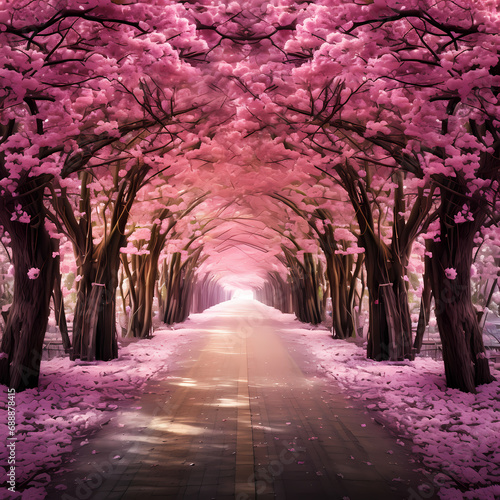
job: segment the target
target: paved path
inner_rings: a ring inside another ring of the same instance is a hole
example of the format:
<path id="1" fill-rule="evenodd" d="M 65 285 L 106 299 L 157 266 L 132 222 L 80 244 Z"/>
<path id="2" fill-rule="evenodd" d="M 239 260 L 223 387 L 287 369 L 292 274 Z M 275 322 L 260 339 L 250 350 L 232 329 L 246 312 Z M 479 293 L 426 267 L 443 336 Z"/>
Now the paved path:
<path id="1" fill-rule="evenodd" d="M 113 421 L 92 438 L 90 445 L 76 451 L 64 475 L 53 479 L 48 499 L 133 500 L 137 499 L 264 500 L 311 500 L 334 499 L 367 500 L 416 499 L 417 486 L 426 479 L 412 470 L 418 467 L 386 429 L 372 421 L 362 408 L 345 399 L 336 385 L 316 371 L 303 352 L 295 351 L 275 333 L 281 324 L 266 316 L 265 309 L 249 301 L 234 301 L 218 306 L 197 325 L 202 333 L 200 340 L 184 348 L 164 379 L 149 383 L 140 401 L 123 404 Z"/>

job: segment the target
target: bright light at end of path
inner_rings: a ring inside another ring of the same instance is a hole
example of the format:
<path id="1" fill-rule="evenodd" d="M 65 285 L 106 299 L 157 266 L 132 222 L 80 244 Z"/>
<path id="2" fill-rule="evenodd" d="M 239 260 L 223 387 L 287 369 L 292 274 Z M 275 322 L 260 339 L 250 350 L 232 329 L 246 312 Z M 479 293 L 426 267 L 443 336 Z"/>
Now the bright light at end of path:
<path id="1" fill-rule="evenodd" d="M 252 290 L 236 290 L 233 294 L 232 298 L 235 299 L 244 299 L 253 300 L 254 298 L 254 294 Z"/>

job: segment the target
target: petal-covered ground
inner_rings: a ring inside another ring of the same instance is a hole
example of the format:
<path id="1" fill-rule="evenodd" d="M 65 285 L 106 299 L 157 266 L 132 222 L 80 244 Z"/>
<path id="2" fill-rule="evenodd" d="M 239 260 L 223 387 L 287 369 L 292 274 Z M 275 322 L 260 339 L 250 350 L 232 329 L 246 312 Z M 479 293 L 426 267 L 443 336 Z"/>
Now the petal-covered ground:
<path id="1" fill-rule="evenodd" d="M 196 336 L 196 331 L 184 329 L 180 332 L 175 332 L 169 327 L 161 327 L 156 331 L 153 339 L 134 342 L 120 349 L 119 358 L 111 362 L 73 362 L 66 358 L 55 358 L 41 363 L 40 387 L 16 394 L 15 403 L 16 418 L 15 439 L 15 461 L 16 493 L 7 491 L 7 467 L 0 467 L 0 498 L 21 498 L 29 500 L 46 498 L 44 486 L 51 481 L 50 473 L 62 464 L 63 454 L 71 452 L 74 447 L 88 445 L 88 436 L 108 422 L 117 408 L 117 401 L 128 399 L 140 399 L 141 388 L 156 374 L 168 369 L 169 359 L 180 346 Z M 6 419 L 2 419 L 0 427 L 0 439 L 7 444 L 8 431 Z M 0 397 L 2 409 L 7 406 L 7 387 L 0 386 Z M 9 449 L 1 447 L 0 452 L 0 463 L 8 465 Z"/>

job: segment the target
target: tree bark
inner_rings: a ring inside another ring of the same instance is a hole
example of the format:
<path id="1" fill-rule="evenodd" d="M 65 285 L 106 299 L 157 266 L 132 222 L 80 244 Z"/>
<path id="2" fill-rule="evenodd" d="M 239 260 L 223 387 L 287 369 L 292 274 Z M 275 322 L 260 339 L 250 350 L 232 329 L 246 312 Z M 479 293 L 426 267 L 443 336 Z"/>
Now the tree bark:
<path id="1" fill-rule="evenodd" d="M 88 361 L 99 360 L 107 361 L 116 358 L 118 354 L 116 326 L 116 296 L 119 250 L 115 252 L 108 252 L 108 256 L 114 253 L 114 260 L 100 260 L 90 265 L 91 270 L 87 270 L 79 284 L 77 300 L 74 317 L 73 330 L 73 343 L 72 360 L 79 359 Z"/>
<path id="2" fill-rule="evenodd" d="M 180 252 L 176 252 L 171 255 L 171 259 L 164 274 L 166 281 L 166 296 L 164 318 L 164 322 L 169 325 L 185 321 L 189 315 L 191 309 L 193 290 L 193 286 L 196 278 L 195 271 L 202 248 L 198 247 L 187 259 L 183 264 L 181 261 L 181 256 Z"/>
<path id="3" fill-rule="evenodd" d="M 413 359 L 414 353 L 411 343 L 411 322 L 406 285 L 404 281 L 407 260 L 420 223 L 425 213 L 422 203 L 416 203 L 407 225 L 399 214 L 401 201 L 401 190 L 399 186 L 395 193 L 395 213 L 392 240 L 389 248 L 377 234 L 370 201 L 363 183 L 352 168 L 347 164 L 345 170 L 337 169 L 355 211 L 360 230 L 359 245 L 365 249 L 365 264 L 367 276 L 366 284 L 369 292 L 369 325 L 367 351 L 367 357 L 376 360 L 392 360 Z"/>
<path id="4" fill-rule="evenodd" d="M 353 284 L 349 277 L 349 272 L 352 266 L 350 259 L 341 257 L 334 254 L 330 250 L 329 254 L 325 252 L 327 268 L 327 275 L 330 286 L 330 295 L 332 299 L 332 312 L 333 332 L 335 338 L 345 339 L 354 336 L 355 332 L 355 327 L 353 311 L 353 296 L 350 292 Z"/>
<path id="5" fill-rule="evenodd" d="M 414 347 L 417 353 L 420 353 L 422 346 L 424 334 L 430 318 L 432 293 L 432 281 L 431 276 L 432 270 L 431 263 L 431 259 L 427 254 L 424 259 L 423 287 L 420 305 L 419 316 L 415 338 Z M 428 239 L 426 242 L 426 250 L 431 251 L 431 244 Z"/>
<path id="6" fill-rule="evenodd" d="M 1 349 L 3 355 L 0 360 L 0 383 L 8 385 L 17 391 L 37 387 L 38 383 L 43 344 L 50 311 L 50 300 L 56 272 L 56 268 L 52 254 L 55 249 L 54 245 L 44 225 L 45 211 L 43 204 L 43 178 L 26 178 L 24 184 L 22 178 L 18 183 L 19 195 L 8 204 L 4 198 L 0 211 L 0 223 L 11 237 L 12 261 L 14 268 L 14 285 L 13 302 L 10 308 L 2 340 Z M 32 217 L 29 224 L 10 219 L 15 211 L 14 206 L 22 205 L 20 209 Z M 28 273 L 31 268 L 37 268 L 41 271 L 36 279 L 29 279 Z"/>
<path id="7" fill-rule="evenodd" d="M 284 313 L 289 314 L 294 313 L 292 292 L 292 288 L 289 282 L 284 280 L 277 271 L 268 272 L 268 278 L 263 287 L 256 290 L 256 299 L 269 306 L 277 309 Z"/>
<path id="8" fill-rule="evenodd" d="M 293 310 L 299 320 L 304 323 L 319 324 L 323 319 L 322 302 L 319 297 L 319 284 L 317 275 L 318 270 L 311 253 L 304 253 L 304 263 L 302 264 L 292 252 L 284 246 L 283 248 L 286 260 L 284 263 L 288 268 L 291 280 L 291 290 Z"/>
<path id="9" fill-rule="evenodd" d="M 365 241 L 365 263 L 367 274 L 367 286 L 369 293 L 369 329 L 367 351 L 367 357 L 376 360 L 401 360 L 407 358 L 412 358 L 411 346 L 408 341 L 408 336 L 411 335 L 411 331 L 404 332 L 408 325 L 403 322 L 403 318 L 410 318 L 409 307 L 404 285 L 400 282 L 402 278 L 397 278 L 393 282 L 390 278 L 391 270 L 391 261 L 386 259 L 386 250 L 381 242 Z"/>
<path id="10" fill-rule="evenodd" d="M 455 388 L 465 392 L 476 392 L 476 385 L 489 383 L 495 379 L 491 374 L 475 309 L 472 302 L 470 277 L 473 258 L 474 236 L 484 221 L 485 216 L 481 206 L 482 201 L 472 198 L 469 202 L 469 211 L 473 219 L 460 223 L 455 222 L 455 217 L 463 205 L 467 190 L 466 180 L 457 175 L 455 179 L 447 178 L 441 179 L 440 231 L 439 239 L 432 244 L 432 283 L 436 317 L 442 344 L 446 378 L 448 387 Z M 451 274 L 456 272 L 456 278 Z"/>
<path id="11" fill-rule="evenodd" d="M 201 280 L 197 280 L 193 289 L 193 298 L 191 308 L 191 312 L 196 313 L 200 313 L 209 308 L 224 301 L 229 300 L 230 296 L 230 292 L 224 289 L 212 275 L 206 274 Z"/>
<path id="12" fill-rule="evenodd" d="M 55 259 L 55 279 L 53 292 L 52 296 L 54 305 L 54 312 L 57 325 L 61 334 L 62 342 L 66 353 L 69 353 L 71 348 L 71 343 L 68 330 L 64 305 L 64 300 L 61 283 L 60 262 L 60 258 L 58 255 Z"/>
<path id="13" fill-rule="evenodd" d="M 152 329 L 153 303 L 156 279 L 157 279 L 157 265 L 159 255 L 147 254 L 149 255 L 132 255 L 132 265 L 133 269 L 132 273 L 133 279 L 130 283 L 135 289 L 132 295 L 131 308 L 128 328 L 126 337 L 146 338 L 150 337 Z"/>
<path id="14" fill-rule="evenodd" d="M 151 231 L 151 237 L 148 246 L 149 254 L 139 255 L 131 254 L 132 273 L 128 265 L 127 257 L 123 256 L 122 260 L 125 271 L 129 279 L 129 285 L 131 293 L 131 308 L 127 333 L 127 337 L 146 338 L 150 336 L 152 331 L 153 305 L 155 287 L 158 276 L 158 263 L 159 257 L 165 243 L 168 231 L 162 233 L 159 226 L 154 224 Z M 142 241 L 138 245 L 146 243 Z"/>
<path id="15" fill-rule="evenodd" d="M 104 228 L 104 234 L 100 244 L 94 245 L 93 238 L 89 183 L 91 179 L 89 172 L 81 172 L 81 193 L 79 206 L 80 218 L 76 219 L 73 209 L 66 196 L 59 197 L 53 192 L 52 201 L 58 217 L 54 218 L 55 222 L 63 226 L 71 236 L 80 279 L 77 286 L 77 303 L 75 309 L 73 328 L 73 347 L 70 359 L 97 360 L 107 361 L 116 358 L 118 354 L 116 324 L 116 290 L 118 286 L 118 272 L 120 260 L 120 250 L 126 243 L 125 230 L 134 200 L 150 168 L 139 162 L 117 186 L 117 194 L 111 205 L 112 211 L 108 226 Z"/>

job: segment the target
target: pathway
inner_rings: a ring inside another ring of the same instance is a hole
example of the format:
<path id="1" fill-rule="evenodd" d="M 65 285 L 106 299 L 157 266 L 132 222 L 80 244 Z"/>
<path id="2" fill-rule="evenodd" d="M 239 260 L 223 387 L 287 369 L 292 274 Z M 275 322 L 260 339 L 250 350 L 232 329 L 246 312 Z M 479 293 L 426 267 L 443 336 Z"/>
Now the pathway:
<path id="1" fill-rule="evenodd" d="M 367 500 L 418 499 L 417 488 L 426 479 L 414 471 L 418 466 L 386 429 L 372 421 L 362 408 L 345 399 L 338 387 L 318 371 L 303 352 L 294 351 L 276 332 L 281 326 L 277 320 L 267 317 L 265 308 L 251 301 L 232 301 L 216 307 L 199 322 L 200 340 L 186 347 L 163 379 L 149 383 L 140 401 L 124 403 L 111 423 L 90 439 L 90 445 L 77 450 L 73 457 L 77 461 L 66 465 L 73 470 L 53 480 L 48 499 L 78 499 L 107 500 L 164 499 L 311 500 L 334 499 Z"/>

